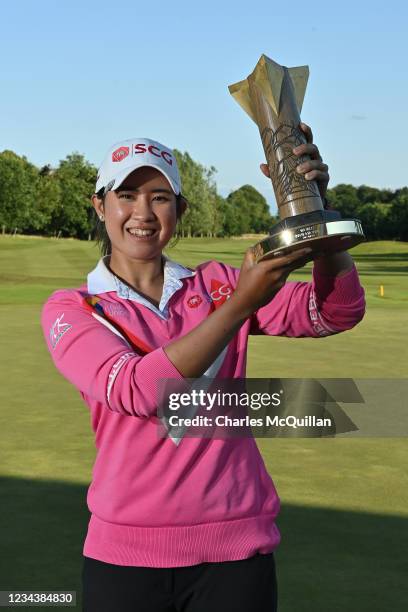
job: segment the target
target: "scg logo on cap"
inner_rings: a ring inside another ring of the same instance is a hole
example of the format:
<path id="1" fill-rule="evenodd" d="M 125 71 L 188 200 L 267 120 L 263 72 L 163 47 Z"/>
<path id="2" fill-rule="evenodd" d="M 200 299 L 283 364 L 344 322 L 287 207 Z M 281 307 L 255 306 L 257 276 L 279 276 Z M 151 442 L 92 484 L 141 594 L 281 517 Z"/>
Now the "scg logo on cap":
<path id="1" fill-rule="evenodd" d="M 149 145 L 146 150 L 146 144 L 142 143 L 134 144 L 134 154 L 146 153 L 147 152 L 157 157 L 161 157 L 171 166 L 173 165 L 173 161 L 170 153 L 166 151 L 162 150 L 157 147 L 153 145 Z"/>
<path id="2" fill-rule="evenodd" d="M 121 161 L 129 155 L 129 147 L 123 146 L 121 146 L 112 153 L 112 161 L 115 162 L 119 162 Z"/>
<path id="3" fill-rule="evenodd" d="M 181 190 L 180 177 L 176 158 L 172 150 L 162 143 L 146 138 L 134 136 L 135 137 L 117 142 L 111 146 L 98 171 L 98 175 L 96 183 L 96 192 L 103 188 L 106 190 L 109 184 L 117 189 L 131 172 L 142 166 L 151 166 L 162 172 L 169 182 L 175 194 L 179 194 Z"/>

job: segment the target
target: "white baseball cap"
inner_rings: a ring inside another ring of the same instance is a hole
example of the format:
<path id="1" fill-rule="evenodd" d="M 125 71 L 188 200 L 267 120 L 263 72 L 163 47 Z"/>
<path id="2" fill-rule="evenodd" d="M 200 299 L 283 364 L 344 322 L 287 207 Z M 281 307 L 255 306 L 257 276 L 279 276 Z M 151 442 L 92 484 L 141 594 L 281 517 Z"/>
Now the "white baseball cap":
<path id="1" fill-rule="evenodd" d="M 100 189 L 104 188 L 106 192 L 110 190 L 116 190 L 131 172 L 140 167 L 145 166 L 150 166 L 159 170 L 168 180 L 175 194 L 178 195 L 181 191 L 181 182 L 176 159 L 172 150 L 157 141 L 145 138 L 133 138 L 116 143 L 111 146 L 104 159 L 98 171 L 95 193 L 98 193 Z"/>

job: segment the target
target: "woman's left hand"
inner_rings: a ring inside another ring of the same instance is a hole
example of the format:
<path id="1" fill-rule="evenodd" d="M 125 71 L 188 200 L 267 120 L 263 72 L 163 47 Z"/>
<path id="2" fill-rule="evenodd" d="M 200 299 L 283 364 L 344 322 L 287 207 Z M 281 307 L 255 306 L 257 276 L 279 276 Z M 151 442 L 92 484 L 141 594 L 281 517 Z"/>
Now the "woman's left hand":
<path id="1" fill-rule="evenodd" d="M 311 128 L 301 121 L 299 127 L 304 132 L 307 142 L 298 146 L 293 149 L 293 152 L 297 157 L 305 154 L 309 155 L 311 159 L 302 163 L 297 166 L 297 172 L 304 174 L 305 180 L 316 180 L 320 194 L 323 199 L 325 197 L 329 180 L 330 179 L 327 164 L 323 163 L 318 147 L 313 142 L 313 136 Z M 263 163 L 260 166 L 261 170 L 266 177 L 270 178 L 269 169 L 267 164 Z"/>

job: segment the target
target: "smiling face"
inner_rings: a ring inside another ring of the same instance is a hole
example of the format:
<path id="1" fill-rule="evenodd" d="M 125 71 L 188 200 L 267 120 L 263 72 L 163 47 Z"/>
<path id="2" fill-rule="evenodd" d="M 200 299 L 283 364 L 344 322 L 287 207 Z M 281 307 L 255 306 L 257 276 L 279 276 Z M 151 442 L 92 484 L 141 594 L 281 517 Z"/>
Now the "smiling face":
<path id="1" fill-rule="evenodd" d="M 104 204 L 95 194 L 91 199 L 98 215 L 102 213 L 105 218 L 105 226 L 111 242 L 113 259 L 122 258 L 134 260 L 141 260 L 154 259 L 161 257 L 162 250 L 170 240 L 176 228 L 177 220 L 177 204 L 176 197 L 166 177 L 155 168 L 144 166 L 135 170 L 127 177 L 116 191 L 108 191 Z M 180 214 L 184 212 L 185 204 L 182 199 Z"/>

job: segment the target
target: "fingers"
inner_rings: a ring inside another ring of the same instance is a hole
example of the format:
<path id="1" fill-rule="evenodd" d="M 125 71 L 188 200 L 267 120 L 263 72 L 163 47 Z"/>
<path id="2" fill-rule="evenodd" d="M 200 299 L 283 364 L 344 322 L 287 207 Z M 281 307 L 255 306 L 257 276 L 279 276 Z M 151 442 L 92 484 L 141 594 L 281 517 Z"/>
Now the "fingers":
<path id="1" fill-rule="evenodd" d="M 316 170 L 306 173 L 305 176 L 306 180 L 314 180 L 318 182 L 319 183 L 328 183 L 330 179 L 330 177 L 328 173 Z"/>
<path id="2" fill-rule="evenodd" d="M 295 155 L 297 156 L 306 155 L 304 154 L 310 155 L 311 159 L 318 160 L 322 161 L 322 160 L 318 147 L 314 144 L 309 144 L 305 143 L 300 145 L 299 145 L 292 150 Z"/>
<path id="3" fill-rule="evenodd" d="M 260 168 L 263 174 L 268 178 L 270 178 L 270 174 L 268 165 L 265 163 L 261 163 L 260 166 Z"/>
<path id="4" fill-rule="evenodd" d="M 301 249 L 295 250 L 285 255 L 272 258 L 262 261 L 260 261 L 257 265 L 265 268 L 265 271 L 273 271 L 280 268 L 284 268 L 295 269 L 300 266 L 300 263 L 304 260 L 303 265 L 313 257 L 312 249 L 309 247 Z"/>
<path id="5" fill-rule="evenodd" d="M 325 195 L 330 178 L 327 164 L 323 163 L 319 150 L 316 145 L 310 143 L 297 146 L 293 149 L 293 153 L 298 156 L 305 155 L 309 155 L 311 159 L 304 161 L 297 166 L 296 169 L 298 173 L 303 173 L 306 180 L 311 181 L 313 180 L 317 182 L 318 187 L 321 197 L 324 197 Z"/>
<path id="6" fill-rule="evenodd" d="M 306 139 L 308 143 L 312 143 L 313 141 L 313 136 L 311 128 L 306 124 L 303 122 L 301 122 L 300 125 L 301 130 L 305 133 Z"/>
<path id="7" fill-rule="evenodd" d="M 286 267 L 292 270 L 296 269 L 303 266 L 307 263 L 313 259 L 314 255 L 313 250 L 309 247 L 297 250 L 287 255 L 288 264 L 287 262 Z"/>
<path id="8" fill-rule="evenodd" d="M 318 170 L 323 172 L 327 172 L 328 170 L 328 165 L 318 160 L 308 160 L 304 162 L 303 162 L 296 167 L 297 172 L 302 173 L 310 172 L 310 171 L 314 170 Z"/>
<path id="9" fill-rule="evenodd" d="M 296 260 L 309 255 L 312 251 L 313 250 L 309 247 L 305 247 L 305 248 L 295 250 L 285 256 L 281 258 L 287 261 L 289 265 Z"/>
<path id="10" fill-rule="evenodd" d="M 293 149 L 293 152 L 297 155 L 301 155 L 308 154 L 313 159 L 317 159 L 321 161 L 321 157 L 317 146 L 313 144 L 313 134 L 311 129 L 308 125 L 303 122 L 299 124 L 300 129 L 304 132 L 307 142 L 306 144 L 302 144 Z"/>
<path id="11" fill-rule="evenodd" d="M 314 252 L 313 251 L 296 259 L 289 265 L 285 268 L 289 271 L 289 273 L 295 270 L 305 266 L 308 263 L 314 260 L 315 258 Z"/>
<path id="12" fill-rule="evenodd" d="M 328 165 L 318 160 L 310 160 L 300 164 L 296 167 L 296 171 L 303 174 L 307 180 L 315 180 L 325 182 L 323 181 L 329 182 Z"/>
<path id="13" fill-rule="evenodd" d="M 298 165 L 296 169 L 298 173 L 303 173 L 306 179 L 308 180 L 329 181 L 328 166 L 322 162 L 320 157 L 320 161 L 316 160 L 312 161 L 312 160 L 304 162 Z M 268 178 L 270 178 L 270 173 L 267 164 L 260 164 L 261 172 Z"/>
<path id="14" fill-rule="evenodd" d="M 256 264 L 256 259 L 253 247 L 249 247 L 246 252 L 245 259 L 245 263 L 249 265 L 251 267 Z"/>

